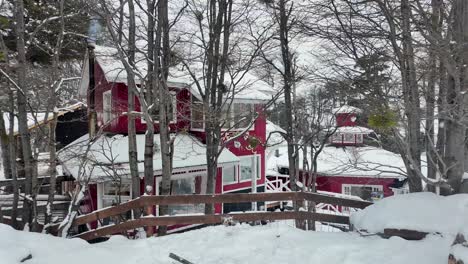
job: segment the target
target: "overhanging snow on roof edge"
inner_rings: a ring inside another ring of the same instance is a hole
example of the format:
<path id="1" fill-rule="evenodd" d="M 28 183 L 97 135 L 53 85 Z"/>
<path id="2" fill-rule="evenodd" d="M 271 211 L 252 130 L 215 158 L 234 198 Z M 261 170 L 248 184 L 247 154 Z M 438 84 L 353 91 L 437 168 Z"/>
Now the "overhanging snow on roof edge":
<path id="1" fill-rule="evenodd" d="M 94 141 L 87 152 L 89 140 L 89 136 L 85 135 L 67 146 L 58 153 L 58 158 L 62 163 L 65 171 L 80 180 L 85 180 L 89 178 L 94 181 L 116 177 L 125 177 L 129 174 L 128 137 L 123 135 L 101 136 Z M 171 135 L 175 137 L 174 142 L 174 146 L 173 169 L 175 170 L 192 167 L 206 167 L 206 146 L 194 137 L 187 134 Z M 145 136 L 142 134 L 137 134 L 138 167 L 139 171 L 144 171 L 144 158 Z M 238 164 L 239 158 L 225 148 L 221 153 L 218 159 L 218 163 L 222 166 L 228 164 Z M 153 158 L 154 173 L 162 170 L 161 155 L 158 146 L 160 146 L 159 136 L 155 135 L 154 139 L 155 149 L 155 154 Z"/>

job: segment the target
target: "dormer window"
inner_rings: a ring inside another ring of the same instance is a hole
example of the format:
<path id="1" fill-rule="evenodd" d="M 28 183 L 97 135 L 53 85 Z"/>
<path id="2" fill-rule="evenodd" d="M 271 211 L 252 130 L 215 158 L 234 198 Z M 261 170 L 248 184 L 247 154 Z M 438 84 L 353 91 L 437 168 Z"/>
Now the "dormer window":
<path id="1" fill-rule="evenodd" d="M 226 106 L 223 110 L 223 123 L 224 121 L 223 129 L 232 129 L 241 130 L 247 128 L 253 120 L 254 116 L 254 105 L 245 103 L 237 103 L 233 102 L 228 110 Z"/>

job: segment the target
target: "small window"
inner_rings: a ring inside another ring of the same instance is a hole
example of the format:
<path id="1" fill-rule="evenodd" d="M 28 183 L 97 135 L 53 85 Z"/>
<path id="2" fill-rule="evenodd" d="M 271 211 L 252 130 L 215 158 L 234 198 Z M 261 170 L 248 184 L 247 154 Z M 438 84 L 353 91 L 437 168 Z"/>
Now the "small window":
<path id="1" fill-rule="evenodd" d="M 111 121 L 112 119 L 112 95 L 111 90 L 107 90 L 109 91 L 103 92 L 103 123 L 105 124 Z"/>
<path id="2" fill-rule="evenodd" d="M 236 172 L 237 170 L 237 166 L 233 166 L 235 165 L 231 166 L 225 167 L 224 166 L 222 175 L 223 179 L 223 183 L 226 184 L 237 182 Z"/>
<path id="3" fill-rule="evenodd" d="M 356 137 L 356 142 L 359 143 L 363 143 L 363 135 L 361 134 L 357 134 Z"/>
<path id="4" fill-rule="evenodd" d="M 336 134 L 333 134 L 332 138 L 332 142 L 341 143 L 342 141 L 342 134 L 338 133 L 334 133 Z"/>
<path id="5" fill-rule="evenodd" d="M 192 118 L 191 124 L 193 129 L 203 129 L 204 127 L 204 118 L 203 105 L 202 103 L 198 101 L 192 100 L 192 112 L 191 120 Z"/>
<path id="6" fill-rule="evenodd" d="M 355 135 L 353 134 L 344 134 L 344 142 L 350 143 L 354 143 L 355 141 Z"/>

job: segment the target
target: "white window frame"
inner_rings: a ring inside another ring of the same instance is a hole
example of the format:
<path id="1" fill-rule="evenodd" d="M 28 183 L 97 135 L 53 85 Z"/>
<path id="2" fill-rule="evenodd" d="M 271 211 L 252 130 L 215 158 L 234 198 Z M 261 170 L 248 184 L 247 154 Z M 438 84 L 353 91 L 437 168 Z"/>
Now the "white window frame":
<path id="1" fill-rule="evenodd" d="M 189 174 L 178 174 L 172 175 L 170 181 L 175 180 L 182 179 L 193 178 L 193 179 L 198 176 L 201 176 L 201 187 L 200 194 L 206 194 L 207 173 L 191 173 Z M 157 176 L 155 182 L 155 193 L 156 195 L 160 195 L 159 191 L 159 187 L 162 181 L 162 176 Z M 156 216 L 159 216 L 159 205 L 156 205 Z"/>
<path id="2" fill-rule="evenodd" d="M 177 106 L 177 94 L 175 91 L 171 91 L 170 94 L 171 94 L 172 104 L 173 119 L 169 121 L 170 124 L 174 124 L 177 123 L 177 113 L 178 115 Z M 141 124 L 146 124 L 146 121 L 144 117 L 142 116 L 140 119 Z M 155 124 L 159 124 L 159 119 L 156 119 L 152 121 Z M 158 106 L 159 108 L 159 105 Z"/>
<path id="3" fill-rule="evenodd" d="M 356 143 L 359 144 L 363 143 L 363 139 L 364 135 L 362 134 L 356 134 Z"/>
<path id="4" fill-rule="evenodd" d="M 381 185 L 376 185 L 358 184 L 342 184 L 342 194 L 348 195 L 352 195 L 351 192 L 351 187 L 371 187 L 373 192 L 376 191 L 383 192 L 383 186 Z M 349 192 L 346 191 L 346 188 L 349 188 Z"/>
<path id="5" fill-rule="evenodd" d="M 343 141 L 343 135 L 340 133 L 336 133 L 338 132 L 334 133 L 331 137 L 332 144 L 333 143 L 342 143 Z"/>
<path id="6" fill-rule="evenodd" d="M 200 100 L 200 103 L 194 103 L 192 98 L 191 97 L 190 109 L 191 113 L 190 114 L 191 119 L 192 119 L 190 123 L 191 129 L 191 130 L 196 131 L 204 131 L 205 129 L 205 115 L 203 111 L 202 112 L 203 115 L 202 128 L 194 128 L 193 125 L 193 111 L 194 107 L 192 107 L 196 104 L 199 104 L 203 106 L 203 104 Z"/>
<path id="7" fill-rule="evenodd" d="M 108 122 L 112 121 L 113 117 L 112 104 L 113 103 L 112 96 L 112 89 L 109 90 L 102 93 L 102 120 L 104 124 L 108 123 Z M 107 100 L 106 97 L 109 97 Z"/>
<path id="8" fill-rule="evenodd" d="M 252 174 L 259 176 L 255 179 L 258 180 L 260 180 L 262 176 L 261 157 L 261 155 L 257 154 L 252 155 L 240 156 L 239 157 L 240 159 L 245 158 L 250 158 L 254 161 L 252 165 L 253 169 L 252 170 Z M 241 162 L 240 161 L 238 171 L 239 169 L 238 178 L 240 183 L 245 182 L 252 181 L 252 179 L 251 178 L 247 179 L 242 179 L 241 164 Z M 259 170 L 257 172 L 257 165 L 258 163 L 258 168 Z"/>
<path id="9" fill-rule="evenodd" d="M 240 169 L 238 164 L 229 164 L 231 165 L 223 166 L 222 169 L 222 181 L 223 185 L 227 185 L 239 183 L 238 182 L 240 178 L 239 175 L 239 171 Z M 226 170 L 228 169 L 234 169 L 234 181 L 228 182 L 224 182 L 225 169 Z"/>
<path id="10" fill-rule="evenodd" d="M 115 197 L 115 195 L 105 195 L 104 192 L 104 184 L 107 183 L 112 182 L 110 181 L 108 182 L 104 182 L 98 183 L 97 188 L 97 205 L 98 209 L 102 209 L 103 207 L 103 200 L 106 199 L 114 199 Z M 131 200 L 132 194 L 132 184 L 130 180 L 122 180 L 122 184 L 130 184 L 130 196 L 121 196 L 121 202 L 126 202 L 130 200 Z"/>
<path id="11" fill-rule="evenodd" d="M 343 133 L 343 143 L 353 143 L 353 145 L 356 141 L 356 134 L 348 133 Z M 347 140 L 346 137 L 348 136 L 352 137 L 352 140 Z"/>

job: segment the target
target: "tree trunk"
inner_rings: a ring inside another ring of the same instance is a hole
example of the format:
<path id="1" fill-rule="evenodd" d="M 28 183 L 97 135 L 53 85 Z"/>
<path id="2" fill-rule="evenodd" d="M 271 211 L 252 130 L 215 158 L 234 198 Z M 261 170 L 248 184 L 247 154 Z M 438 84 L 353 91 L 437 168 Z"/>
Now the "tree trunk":
<path id="1" fill-rule="evenodd" d="M 431 42 L 429 49 L 429 76 L 428 85 L 426 93 L 426 125 L 425 123 L 426 131 L 426 155 L 428 170 L 427 176 L 431 179 L 436 179 L 437 175 L 437 157 L 435 152 L 437 148 L 435 145 L 434 120 L 435 98 L 435 88 L 438 71 L 437 66 L 437 58 L 436 45 Z M 432 0 L 431 3 L 432 8 L 431 21 L 431 27 L 433 32 L 439 32 L 439 12 L 440 8 L 439 6 L 440 0 Z M 428 190 L 436 193 L 436 187 L 428 185 Z"/>
<path id="2" fill-rule="evenodd" d="M 11 171 L 11 166 L 10 162 L 11 160 L 9 150 L 9 145 L 10 145 L 7 131 L 6 131 L 4 119 L 4 112 L 0 110 L 0 141 L 1 151 L 2 157 L 3 171 L 4 174 L 6 179 L 10 179 L 12 178 Z"/>
<path id="3" fill-rule="evenodd" d="M 8 148 L 10 159 L 10 164 L 12 180 L 13 188 L 13 201 L 11 214 L 12 224 L 13 228 L 18 228 L 19 226 L 17 222 L 18 209 L 19 197 L 19 188 L 17 179 L 18 177 L 16 158 L 16 143 L 14 133 L 15 120 L 14 113 L 14 95 L 12 91 L 10 91 L 9 96 L 10 100 L 10 104 L 9 106 L 10 110 L 9 117 L 9 150 Z"/>
<path id="4" fill-rule="evenodd" d="M 158 0 L 158 20 L 159 18 L 156 34 L 157 56 L 162 63 L 159 67 L 155 66 L 158 70 L 160 78 L 157 83 L 159 99 L 159 115 L 160 143 L 162 168 L 161 195 L 170 195 L 171 187 L 172 163 L 171 143 L 169 127 L 169 107 L 172 102 L 168 87 L 167 88 L 168 65 L 168 60 L 170 55 L 169 44 L 169 40 L 168 5 L 167 0 Z M 164 215 L 168 214 L 168 206 L 160 206 L 160 215 Z M 158 233 L 160 235 L 165 235 L 167 231 L 166 226 L 161 226 Z M 158 48 L 162 45 L 162 49 Z"/>
<path id="5" fill-rule="evenodd" d="M 411 158 L 414 163 L 407 167 L 409 187 L 411 192 L 418 192 L 422 191 L 422 183 L 415 170 L 419 170 L 421 167 L 421 152 L 419 148 L 420 144 L 420 103 L 418 86 L 416 74 L 415 60 L 412 40 L 410 18 L 411 20 L 411 8 L 408 0 L 401 0 L 402 28 L 403 59 L 402 72 L 403 91 L 405 104 L 405 113 L 407 117 L 408 130 L 407 135 L 407 143 L 409 147 Z"/>
<path id="6" fill-rule="evenodd" d="M 140 196 L 140 180 L 138 168 L 138 161 L 137 144 L 136 137 L 135 116 L 132 114 L 135 109 L 135 93 L 137 88 L 135 82 L 135 78 L 133 74 L 128 75 L 127 83 L 128 83 L 128 131 L 129 153 L 129 159 L 130 173 L 132 184 L 132 200 Z M 134 4 L 133 0 L 128 0 L 129 14 L 129 26 L 128 49 L 129 47 L 128 56 L 128 60 L 130 65 L 135 65 L 135 52 L 136 48 L 135 37 L 135 32 L 136 28 L 135 23 L 135 13 Z M 140 212 L 135 209 L 133 213 L 135 218 L 138 218 Z"/>
<path id="7" fill-rule="evenodd" d="M 453 40 L 454 44 L 452 48 L 452 53 L 457 66 L 454 72 L 449 70 L 449 77 L 447 99 L 450 118 L 448 122 L 447 130 L 446 163 L 449 168 L 447 172 L 448 182 L 452 190 L 444 190 L 444 194 L 459 193 L 464 172 L 465 151 L 462 147 L 465 143 L 466 129 L 462 123 L 466 118 L 464 112 L 466 106 L 464 104 L 464 98 L 468 89 L 468 85 L 466 80 L 468 76 L 466 66 L 468 62 L 468 48 L 466 44 L 468 41 L 468 4 L 466 0 L 456 0 L 453 5 L 454 12 L 453 21 Z"/>
<path id="8" fill-rule="evenodd" d="M 148 28 L 147 32 L 148 36 L 148 58 L 152 58 L 147 61 L 149 77 L 148 75 L 148 81 L 145 88 L 145 98 L 149 105 L 155 105 L 156 101 L 154 97 L 155 85 L 155 80 L 157 77 L 157 72 L 154 71 L 154 63 L 153 65 L 155 50 L 157 47 L 154 42 L 155 12 L 155 2 L 151 0 L 147 0 L 148 24 Z M 154 148 L 154 129 L 153 110 L 149 109 L 148 112 L 148 116 L 152 118 L 146 119 L 147 129 L 145 136 L 144 166 L 144 171 L 145 193 L 152 196 L 155 192 L 154 187 L 154 168 L 153 164 Z"/>
<path id="9" fill-rule="evenodd" d="M 24 37 L 24 5 L 23 0 L 15 0 L 15 22 L 17 57 L 18 64 L 17 73 L 18 79 L 17 83 L 21 91 L 19 91 L 17 96 L 18 124 L 19 136 L 21 143 L 21 148 L 24 167 L 24 174 L 26 178 L 25 183 L 25 197 L 23 200 L 23 213 L 22 218 L 23 224 L 31 225 L 36 218 L 34 212 L 35 193 L 37 189 L 37 175 L 35 175 L 36 170 L 34 169 L 35 163 L 32 155 L 30 135 L 27 120 L 27 100 L 28 88 L 26 84 L 26 51 Z"/>
<path id="10" fill-rule="evenodd" d="M 46 214 L 44 225 L 47 226 L 52 220 L 52 208 L 54 201 L 56 189 L 56 176 L 57 172 L 56 165 L 57 167 L 56 160 L 57 160 L 56 153 L 56 134 L 55 132 L 57 124 L 58 114 L 56 110 L 57 104 L 56 89 L 61 88 L 54 85 L 50 85 L 50 98 L 49 109 L 52 108 L 53 110 L 53 116 L 52 120 L 49 124 L 49 148 L 49 169 L 48 171 L 50 179 L 49 184 L 49 190 Z M 56 82 L 60 79 L 59 69 L 60 57 L 65 28 L 64 13 L 64 4 L 65 0 L 61 0 L 59 4 L 60 20 L 60 31 L 58 35 L 56 44 L 54 50 L 52 61 L 52 81 Z"/>

